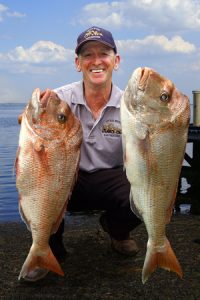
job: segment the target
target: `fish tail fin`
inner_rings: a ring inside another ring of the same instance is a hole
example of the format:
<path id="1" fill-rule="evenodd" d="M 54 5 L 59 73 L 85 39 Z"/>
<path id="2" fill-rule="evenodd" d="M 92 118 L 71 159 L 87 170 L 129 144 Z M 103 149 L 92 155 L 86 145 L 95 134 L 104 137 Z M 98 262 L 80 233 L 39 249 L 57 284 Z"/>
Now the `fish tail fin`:
<path id="1" fill-rule="evenodd" d="M 57 260 L 53 254 L 50 248 L 49 246 L 46 252 L 41 255 L 36 254 L 36 252 L 32 251 L 32 248 L 28 255 L 22 267 L 20 274 L 18 278 L 20 281 L 20 278 L 25 278 L 28 274 L 28 273 L 32 271 L 36 268 L 41 268 L 46 269 L 50 271 L 54 272 L 62 276 L 64 276 L 64 273 L 59 264 Z"/>
<path id="2" fill-rule="evenodd" d="M 165 243 L 161 250 L 156 250 L 148 241 L 147 250 L 147 251 L 143 268 L 142 275 L 142 280 L 143 284 L 147 281 L 151 273 L 152 273 L 156 270 L 155 269 L 159 267 L 169 271 L 172 271 L 178 274 L 181 278 L 183 277 L 183 273 L 180 265 L 170 244 L 168 240 L 166 239 Z"/>

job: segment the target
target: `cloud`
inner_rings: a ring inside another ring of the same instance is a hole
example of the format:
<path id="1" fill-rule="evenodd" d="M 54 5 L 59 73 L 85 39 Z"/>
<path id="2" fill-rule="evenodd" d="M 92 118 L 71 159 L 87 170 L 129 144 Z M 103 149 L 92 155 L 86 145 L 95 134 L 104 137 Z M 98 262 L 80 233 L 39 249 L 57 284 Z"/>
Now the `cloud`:
<path id="1" fill-rule="evenodd" d="M 41 73 L 48 74 L 56 72 L 56 66 L 62 63 L 66 64 L 73 61 L 74 54 L 74 50 L 66 49 L 62 46 L 57 44 L 50 41 L 39 41 L 35 43 L 29 48 L 24 48 L 23 46 L 19 46 L 7 53 L 0 53 L 0 60 L 2 68 L 10 70 L 11 72 L 26 73 L 26 72 L 31 73 Z"/>
<path id="2" fill-rule="evenodd" d="M 80 23 L 85 24 L 107 26 L 113 26 L 118 27 L 124 24 L 126 24 L 126 22 L 123 15 L 123 6 L 124 6 L 123 2 L 109 2 L 111 3 L 106 2 L 103 2 L 99 3 L 93 3 L 85 5 L 82 10 L 80 21 Z"/>
<path id="3" fill-rule="evenodd" d="M 59 69 L 68 66 L 74 66 L 74 50 L 66 48 L 51 41 L 38 41 L 28 48 L 24 48 L 23 46 L 19 46 L 7 53 L 0 53 L 0 62 L 1 68 L 13 73 L 35 73 L 52 74 L 58 72 Z M 130 40 L 132 39 L 124 40 L 116 40 L 118 51 L 124 59 L 127 57 L 135 56 L 140 57 L 144 56 L 153 58 L 160 56 L 165 57 L 169 55 L 177 54 L 188 55 L 192 54 L 192 56 L 198 54 L 198 49 L 192 44 L 186 41 L 180 36 L 175 36 L 170 39 L 163 35 L 150 35 L 142 39 Z"/>
<path id="4" fill-rule="evenodd" d="M 35 43 L 29 48 L 24 48 L 23 46 L 19 46 L 14 49 L 6 54 L 0 54 L 0 60 L 3 61 L 18 62 L 36 64 L 44 64 L 49 63 L 47 64 L 55 63 L 64 62 L 69 60 L 74 52 L 74 51 L 67 49 L 66 49 L 62 46 L 54 43 L 50 41 L 39 41 Z"/>
<path id="5" fill-rule="evenodd" d="M 6 6 L 0 3 L 0 21 L 3 21 L 3 16 L 4 14 L 8 9 Z"/>
<path id="6" fill-rule="evenodd" d="M 15 12 L 9 12 L 8 11 L 7 16 L 11 17 L 22 18 L 26 16 L 26 14 L 14 11 Z"/>
<path id="7" fill-rule="evenodd" d="M 195 46 L 195 45 L 183 40 L 183 38 L 179 36 L 175 36 L 170 39 L 163 35 L 155 36 L 156 35 L 151 35 L 139 40 L 140 39 L 132 40 L 122 40 L 116 41 L 116 43 L 120 53 L 122 52 L 125 53 L 137 53 L 141 55 L 141 53 L 148 53 L 148 55 L 153 54 L 157 54 L 161 51 L 167 53 L 176 53 L 189 54 L 194 52 L 197 50 Z"/>
<path id="8" fill-rule="evenodd" d="M 15 12 L 10 11 L 8 7 L 0 3 L 0 22 L 2 22 L 3 21 L 5 17 L 9 17 L 22 18 L 26 16 L 24 13 L 22 13 L 14 11 Z"/>
<path id="9" fill-rule="evenodd" d="M 200 2 L 193 0 L 170 0 L 166 1 L 160 0 L 126 0 L 124 1 L 104 2 L 92 3 L 84 6 L 81 12 L 79 20 L 82 24 L 95 25 L 119 28 L 123 26 L 127 28 L 129 27 L 136 28 L 147 28 L 153 30 L 154 32 L 169 31 L 173 31 L 195 29 L 200 30 Z"/>
<path id="10" fill-rule="evenodd" d="M 109 2 L 105 2 L 101 3 L 97 3 L 87 4 L 87 5 L 83 7 L 82 17 L 81 20 L 82 23 L 88 23 L 92 25 L 102 25 L 106 26 L 111 25 L 118 27 L 125 23 L 125 20 L 123 16 L 123 3 L 118 2 L 114 2 L 108 3 Z"/>

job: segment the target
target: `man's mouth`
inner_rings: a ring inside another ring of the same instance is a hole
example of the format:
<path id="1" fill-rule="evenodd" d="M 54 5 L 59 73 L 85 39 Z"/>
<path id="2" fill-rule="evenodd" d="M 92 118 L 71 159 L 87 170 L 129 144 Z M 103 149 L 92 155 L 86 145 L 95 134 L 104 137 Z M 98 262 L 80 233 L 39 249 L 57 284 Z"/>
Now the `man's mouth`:
<path id="1" fill-rule="evenodd" d="M 103 72 L 103 69 L 92 69 L 91 72 L 94 73 L 99 73 Z"/>

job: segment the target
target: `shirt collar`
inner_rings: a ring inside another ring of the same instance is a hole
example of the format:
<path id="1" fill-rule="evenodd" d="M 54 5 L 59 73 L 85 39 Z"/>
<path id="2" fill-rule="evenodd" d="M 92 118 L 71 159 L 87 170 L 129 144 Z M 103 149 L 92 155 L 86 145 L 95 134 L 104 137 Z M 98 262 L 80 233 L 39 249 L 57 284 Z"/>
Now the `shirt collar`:
<path id="1" fill-rule="evenodd" d="M 117 87 L 117 86 L 113 84 L 112 87 L 111 95 L 109 100 L 106 106 L 115 107 L 120 107 L 120 100 L 123 93 L 123 91 Z M 72 102 L 73 104 L 77 104 L 86 105 L 85 101 L 84 100 L 83 85 L 83 81 L 78 81 L 77 84 L 75 93 L 72 98 Z"/>

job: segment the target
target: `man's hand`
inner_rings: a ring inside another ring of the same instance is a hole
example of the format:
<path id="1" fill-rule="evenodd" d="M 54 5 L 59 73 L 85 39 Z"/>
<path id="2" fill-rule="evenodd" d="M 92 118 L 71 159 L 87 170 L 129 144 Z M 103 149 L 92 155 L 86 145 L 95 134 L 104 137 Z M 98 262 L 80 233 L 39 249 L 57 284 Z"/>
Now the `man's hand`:
<path id="1" fill-rule="evenodd" d="M 47 102 L 52 93 L 54 93 L 52 90 L 48 89 L 44 90 L 46 91 L 41 92 L 40 98 L 40 102 L 43 107 L 45 107 L 47 104 Z"/>

